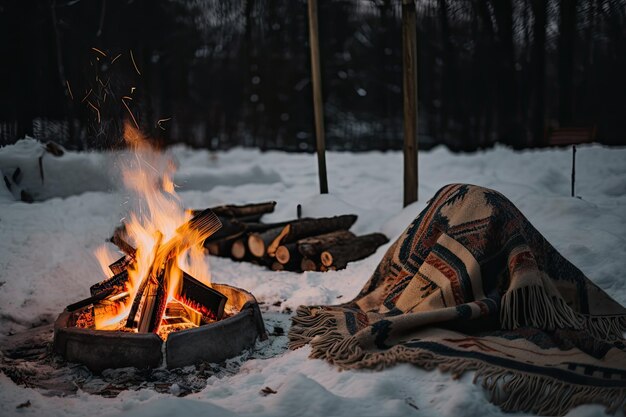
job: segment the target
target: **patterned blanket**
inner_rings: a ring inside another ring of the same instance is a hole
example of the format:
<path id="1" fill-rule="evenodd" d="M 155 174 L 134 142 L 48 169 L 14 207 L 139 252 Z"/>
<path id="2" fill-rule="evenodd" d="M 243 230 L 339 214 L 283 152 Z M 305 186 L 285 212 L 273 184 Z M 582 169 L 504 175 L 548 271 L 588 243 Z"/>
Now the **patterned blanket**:
<path id="1" fill-rule="evenodd" d="M 456 184 L 443 187 L 390 248 L 358 296 L 350 302 L 334 306 L 300 306 L 289 334 L 291 350 L 310 343 L 312 358 L 322 358 L 343 369 L 366 368 L 381 369 L 399 362 L 412 363 L 427 369 L 437 368 L 457 376 L 466 371 L 475 371 L 475 380 L 486 388 L 491 401 L 506 411 L 524 411 L 547 415 L 563 415 L 578 404 L 603 403 L 608 413 L 626 407 L 626 345 L 623 337 L 626 330 L 626 310 L 595 285 L 578 269 L 559 254 L 507 198 L 495 191 L 471 185 Z"/>

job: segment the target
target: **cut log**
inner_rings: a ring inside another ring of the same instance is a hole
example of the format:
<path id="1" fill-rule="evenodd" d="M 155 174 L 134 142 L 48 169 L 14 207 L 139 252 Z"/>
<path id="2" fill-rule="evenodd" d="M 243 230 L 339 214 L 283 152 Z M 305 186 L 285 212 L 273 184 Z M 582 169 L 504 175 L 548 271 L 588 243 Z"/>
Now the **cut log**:
<path id="1" fill-rule="evenodd" d="M 302 272 L 303 271 L 316 271 L 319 269 L 318 265 L 314 260 L 307 258 L 302 258 L 301 264 L 300 264 Z"/>
<path id="2" fill-rule="evenodd" d="M 384 235 L 380 233 L 372 233 L 372 234 L 360 236 L 346 243 L 329 248 L 321 253 L 320 258 L 323 265 L 327 267 L 334 266 L 338 269 L 342 269 L 346 267 L 347 263 L 353 261 L 368 257 L 376 251 L 378 247 L 388 242 L 388 238 Z"/>
<path id="3" fill-rule="evenodd" d="M 276 252 L 276 260 L 283 265 L 285 270 L 292 271 L 301 271 L 301 266 L 302 256 L 298 250 L 296 242 L 288 244 L 279 246 Z"/>
<path id="4" fill-rule="evenodd" d="M 224 217 L 219 217 L 221 224 L 222 222 L 222 227 L 216 232 L 209 237 L 205 242 L 211 242 L 223 240 L 233 239 L 242 236 L 246 229 L 246 225 L 243 223 L 236 220 L 229 219 Z"/>
<path id="5" fill-rule="evenodd" d="M 246 222 L 244 223 L 247 232 L 252 233 L 261 233 L 274 228 L 283 227 L 288 224 L 295 220 L 291 220 L 289 221 L 278 222 L 272 223 Z M 234 220 L 241 222 L 241 219 Z"/>
<path id="6" fill-rule="evenodd" d="M 225 240 L 213 241 L 208 241 L 208 240 L 204 242 L 204 247 L 208 250 L 211 255 L 223 257 L 231 257 L 231 249 L 233 242 L 237 239 L 223 239 Z"/>
<path id="7" fill-rule="evenodd" d="M 267 253 L 267 248 L 276 238 L 283 230 L 285 226 L 281 226 L 279 227 L 273 228 L 265 231 L 261 233 L 251 233 L 248 238 L 248 247 L 253 256 L 259 258 L 263 258 Z"/>
<path id="8" fill-rule="evenodd" d="M 281 264 L 280 262 L 274 261 L 271 265 L 270 269 L 274 271 L 281 271 L 285 270 L 285 265 Z"/>
<path id="9" fill-rule="evenodd" d="M 233 243 L 231 247 L 231 254 L 234 259 L 238 260 L 242 260 L 245 258 L 247 250 L 244 241 L 244 239 L 236 239 Z"/>
<path id="10" fill-rule="evenodd" d="M 317 257 L 320 253 L 328 248 L 348 242 L 356 237 L 353 233 L 347 230 L 340 230 L 316 236 L 305 238 L 298 241 L 298 251 L 304 256 L 311 258 Z"/>
<path id="11" fill-rule="evenodd" d="M 250 219 L 255 218 L 259 219 L 264 214 L 273 212 L 276 205 L 276 201 L 271 201 L 267 202 L 257 203 L 242 205 L 224 205 L 211 208 L 215 214 L 222 217 L 237 218 L 241 218 L 246 217 Z"/>
<path id="12" fill-rule="evenodd" d="M 348 230 L 357 220 L 357 215 L 342 215 L 338 216 L 321 218 L 307 218 L 295 221 L 285 226 L 282 230 L 267 248 L 266 252 L 273 257 L 277 248 L 282 244 L 291 243 L 304 238 L 318 235 L 340 230 Z"/>

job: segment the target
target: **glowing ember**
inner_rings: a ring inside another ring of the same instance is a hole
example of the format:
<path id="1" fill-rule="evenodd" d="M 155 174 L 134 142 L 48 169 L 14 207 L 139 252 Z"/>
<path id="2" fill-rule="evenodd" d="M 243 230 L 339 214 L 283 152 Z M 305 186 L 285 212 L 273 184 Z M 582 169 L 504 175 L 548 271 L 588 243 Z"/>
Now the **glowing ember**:
<path id="1" fill-rule="evenodd" d="M 215 314 L 205 305 L 189 299 L 183 292 L 183 270 L 199 281 L 187 276 L 187 281 L 194 280 L 187 287 L 211 287 L 211 277 L 202 242 L 222 225 L 209 209 L 192 218 L 191 212 L 184 209 L 176 193 L 172 177 L 176 166 L 161 153 L 152 148 L 140 132 L 127 122 L 124 131 L 124 138 L 133 151 L 133 157 L 122 169 L 124 186 L 137 197 L 139 204 L 126 220 L 123 235 L 129 248 L 127 257 L 115 262 L 103 246 L 95 254 L 108 280 L 98 285 L 121 290 L 93 305 L 93 328 L 105 330 L 126 330 L 142 332 L 155 332 L 165 339 L 167 333 L 197 326 L 215 318 Z M 109 272 L 109 264 L 116 275 Z"/>

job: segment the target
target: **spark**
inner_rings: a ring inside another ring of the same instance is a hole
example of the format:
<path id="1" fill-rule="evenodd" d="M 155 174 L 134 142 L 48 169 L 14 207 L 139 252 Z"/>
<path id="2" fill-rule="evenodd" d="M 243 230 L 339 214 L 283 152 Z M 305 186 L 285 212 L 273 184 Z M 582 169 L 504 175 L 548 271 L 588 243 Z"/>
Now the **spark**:
<path id="1" fill-rule="evenodd" d="M 157 126 L 163 130 L 165 130 L 165 129 L 162 125 L 162 123 L 166 122 L 172 119 L 172 117 L 168 117 L 170 118 L 159 119 L 156 124 L 157 124 Z"/>
<path id="2" fill-rule="evenodd" d="M 136 89 L 136 87 L 131 87 L 131 94 L 133 94 Z"/>
<path id="3" fill-rule="evenodd" d="M 92 92 L 94 90 L 90 89 L 83 99 L 82 98 L 81 103 L 85 101 L 89 96 Z"/>
<path id="4" fill-rule="evenodd" d="M 134 67 L 137 73 L 141 76 L 141 72 L 139 70 L 135 61 L 134 56 L 132 50 L 130 50 L 130 56 Z"/>
<path id="5" fill-rule="evenodd" d="M 69 94 L 72 100 L 74 100 L 74 99 L 70 85 L 68 80 L 66 80 L 66 84 L 68 89 Z"/>
<path id="6" fill-rule="evenodd" d="M 97 118 L 99 124 L 100 122 L 100 113 L 97 107 L 93 105 L 90 101 L 87 101 L 87 104 L 95 110 L 97 114 Z"/>
<path id="7" fill-rule="evenodd" d="M 133 99 L 132 97 L 128 96 L 123 96 L 122 99 L 127 99 L 132 101 Z"/>
<path id="8" fill-rule="evenodd" d="M 100 54 L 105 57 L 107 56 L 106 53 L 105 53 L 99 49 L 94 47 L 91 48 L 91 49 L 96 52 Z"/>
<path id="9" fill-rule="evenodd" d="M 139 128 L 138 124 L 132 112 L 126 102 L 122 99 L 122 102 L 126 108 L 132 119 L 134 123 L 137 128 L 138 130 Z"/>
<path id="10" fill-rule="evenodd" d="M 112 59 L 111 64 L 112 64 L 123 55 L 121 53 L 119 54 L 115 57 Z"/>

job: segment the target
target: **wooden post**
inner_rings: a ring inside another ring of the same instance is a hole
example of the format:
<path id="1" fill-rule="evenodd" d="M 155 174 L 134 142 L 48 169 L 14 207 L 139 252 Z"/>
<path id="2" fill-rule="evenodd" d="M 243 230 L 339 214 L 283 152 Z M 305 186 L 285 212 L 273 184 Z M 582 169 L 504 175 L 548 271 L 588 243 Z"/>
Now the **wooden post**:
<path id="1" fill-rule="evenodd" d="M 417 109 L 417 52 L 416 13 L 415 0 L 402 0 L 403 75 L 404 156 L 404 207 L 418 200 L 418 177 L 417 154 L 418 150 Z"/>
<path id="2" fill-rule="evenodd" d="M 574 197 L 575 195 L 575 161 L 576 149 L 576 145 L 573 145 L 572 148 L 573 153 L 572 154 L 572 162 L 571 183 L 571 196 Z"/>
<path id="3" fill-rule="evenodd" d="M 308 0 L 309 38 L 311 57 L 312 81 L 313 94 L 316 141 L 320 187 L 320 194 L 328 194 L 328 189 L 325 155 L 325 140 L 323 107 L 319 51 L 318 23 L 317 12 L 317 0 Z"/>

